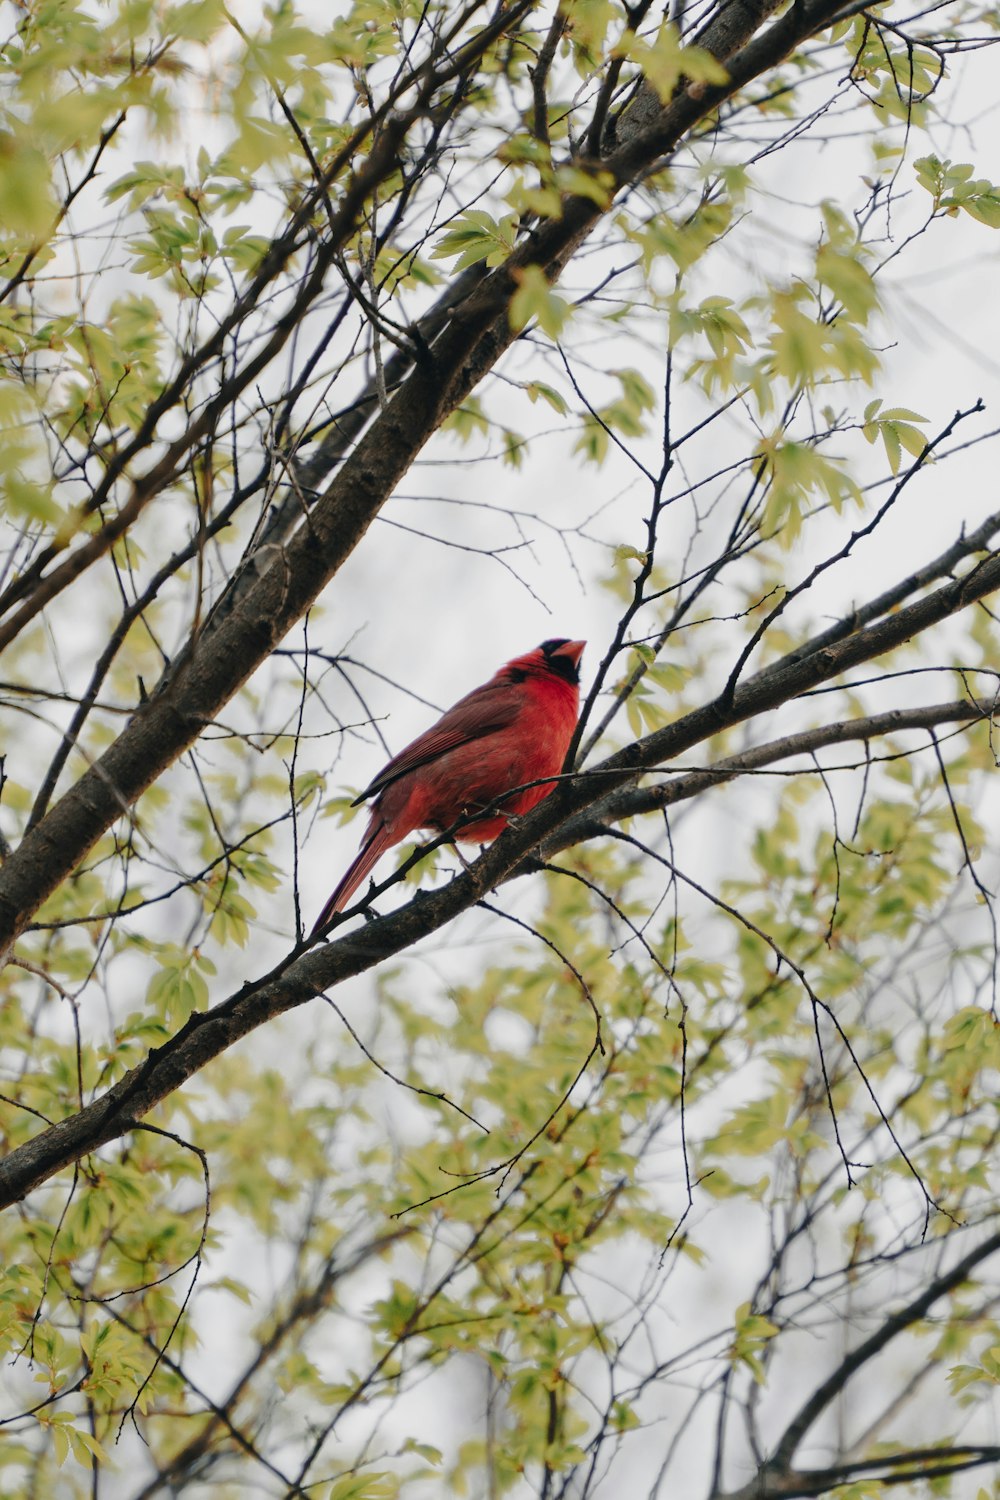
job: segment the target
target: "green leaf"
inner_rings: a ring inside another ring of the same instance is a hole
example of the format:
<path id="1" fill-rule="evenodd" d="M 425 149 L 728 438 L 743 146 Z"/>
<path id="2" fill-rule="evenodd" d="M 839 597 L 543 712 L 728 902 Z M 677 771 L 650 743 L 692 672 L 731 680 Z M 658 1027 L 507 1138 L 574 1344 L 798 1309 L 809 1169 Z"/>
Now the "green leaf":
<path id="1" fill-rule="evenodd" d="M 449 259 L 457 257 L 454 269 L 460 271 L 483 260 L 490 268 L 499 265 L 509 256 L 516 244 L 518 221 L 515 215 L 508 215 L 498 221 L 483 210 L 469 208 L 440 239 L 431 253 L 432 259 Z"/>
<path id="2" fill-rule="evenodd" d="M 728 83 L 729 74 L 712 54 L 697 46 L 683 46 L 677 27 L 671 21 L 662 25 L 654 42 L 650 44 L 629 30 L 614 52 L 637 65 L 643 76 L 654 87 L 663 105 L 669 102 L 680 80 L 684 77 L 695 84 L 720 85 Z"/>
<path id="3" fill-rule="evenodd" d="M 516 331 L 523 330 L 531 321 L 536 321 L 543 331 L 553 340 L 557 340 L 571 312 L 570 305 L 553 291 L 543 270 L 537 266 L 528 266 L 514 273 L 518 288 L 511 301 L 509 313 L 510 327 Z"/>
<path id="4" fill-rule="evenodd" d="M 819 281 L 829 287 L 850 317 L 860 323 L 865 323 L 879 304 L 874 280 L 859 259 L 860 248 L 856 245 L 851 253 L 840 252 L 827 244 L 820 247 L 816 259 L 817 274 Z"/>
<path id="5" fill-rule="evenodd" d="M 582 454 L 586 460 L 599 466 L 603 463 L 609 450 L 610 442 L 606 429 L 595 417 L 588 415 L 584 419 L 581 431 L 574 444 L 574 451 Z"/>
<path id="6" fill-rule="evenodd" d="M 479 397 L 469 396 L 460 406 L 455 409 L 441 426 L 442 431 L 454 433 L 464 444 L 477 434 L 488 434 L 490 425 Z"/>
<path id="7" fill-rule="evenodd" d="M 524 388 L 533 404 L 540 398 L 560 415 L 566 415 L 569 409 L 568 404 L 561 394 L 552 387 L 540 381 L 531 381 Z"/>
<path id="8" fill-rule="evenodd" d="M 97 1438 L 83 1428 L 75 1427 L 68 1429 L 72 1444 L 74 1458 L 84 1467 L 89 1469 L 96 1463 L 105 1463 L 109 1462 L 108 1455 Z"/>
<path id="9" fill-rule="evenodd" d="M 328 1492 L 328 1500 L 394 1500 L 399 1492 L 398 1479 L 388 1471 L 376 1471 L 371 1473 L 346 1475 L 335 1481 Z"/>
<path id="10" fill-rule="evenodd" d="M 923 454 L 927 444 L 926 436 L 911 423 L 927 421 L 922 416 L 906 408 L 895 408 L 882 412 L 880 401 L 869 403 L 865 410 L 865 420 L 862 430 L 867 441 L 873 444 L 881 437 L 892 474 L 898 473 L 901 462 L 901 455 L 904 448 L 914 457 L 918 458 Z"/>
<path id="11" fill-rule="evenodd" d="M 914 161 L 918 184 L 932 195 L 935 213 L 954 214 L 961 210 L 988 227 L 1000 229 L 1000 188 L 987 179 L 973 179 L 973 166 L 967 163 L 954 164 L 948 159 L 942 160 L 933 154 Z"/>
<path id="12" fill-rule="evenodd" d="M 6 233 L 20 236 L 24 242 L 45 236 L 54 223 L 56 208 L 50 184 L 49 165 L 44 155 L 28 137 L 0 129 L 0 225 Z"/>

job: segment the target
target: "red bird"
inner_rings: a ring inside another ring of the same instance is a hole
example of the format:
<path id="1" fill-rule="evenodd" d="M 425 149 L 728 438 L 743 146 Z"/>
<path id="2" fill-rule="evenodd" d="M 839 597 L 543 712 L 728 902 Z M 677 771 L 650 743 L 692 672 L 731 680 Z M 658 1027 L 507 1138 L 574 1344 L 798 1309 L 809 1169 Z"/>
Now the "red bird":
<path id="1" fill-rule="evenodd" d="M 496 838 L 507 825 L 508 816 L 527 813 L 553 790 L 554 782 L 543 782 L 561 772 L 579 712 L 579 664 L 586 642 L 552 639 L 502 667 L 491 680 L 469 693 L 385 766 L 353 805 L 375 796 L 369 823 L 359 852 L 321 912 L 311 935 L 315 937 L 345 905 L 385 851 L 422 827 L 445 833 L 463 818 L 471 819 L 455 831 L 454 838 L 479 844 Z M 520 786 L 505 801 L 505 809 L 476 819 L 474 814 Z"/>

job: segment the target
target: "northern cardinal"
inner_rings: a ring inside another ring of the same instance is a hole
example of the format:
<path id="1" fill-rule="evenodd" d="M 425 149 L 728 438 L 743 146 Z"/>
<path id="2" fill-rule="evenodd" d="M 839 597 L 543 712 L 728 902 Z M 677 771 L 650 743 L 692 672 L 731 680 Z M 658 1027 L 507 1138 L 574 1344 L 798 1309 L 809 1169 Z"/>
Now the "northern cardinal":
<path id="1" fill-rule="evenodd" d="M 342 910 L 384 851 L 420 828 L 448 831 L 465 816 L 471 818 L 455 831 L 454 838 L 479 843 L 495 839 L 507 825 L 509 815 L 525 814 L 551 792 L 555 783 L 543 780 L 561 772 L 577 719 L 579 704 L 579 663 L 586 642 L 551 638 L 534 650 L 505 664 L 490 680 L 465 696 L 383 768 L 354 804 L 376 797 L 360 850 L 319 915 L 311 936 L 321 932 L 335 913 Z M 520 786 L 499 808 L 478 819 L 472 816 Z"/>

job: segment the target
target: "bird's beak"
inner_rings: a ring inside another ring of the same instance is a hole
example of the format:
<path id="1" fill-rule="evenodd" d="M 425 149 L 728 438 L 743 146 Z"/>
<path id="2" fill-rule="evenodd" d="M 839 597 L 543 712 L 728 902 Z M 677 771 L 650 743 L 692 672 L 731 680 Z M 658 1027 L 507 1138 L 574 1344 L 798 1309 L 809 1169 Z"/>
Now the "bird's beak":
<path id="1" fill-rule="evenodd" d="M 577 669 L 586 645 L 586 641 L 567 641 L 551 654 L 556 657 L 567 657 Z"/>

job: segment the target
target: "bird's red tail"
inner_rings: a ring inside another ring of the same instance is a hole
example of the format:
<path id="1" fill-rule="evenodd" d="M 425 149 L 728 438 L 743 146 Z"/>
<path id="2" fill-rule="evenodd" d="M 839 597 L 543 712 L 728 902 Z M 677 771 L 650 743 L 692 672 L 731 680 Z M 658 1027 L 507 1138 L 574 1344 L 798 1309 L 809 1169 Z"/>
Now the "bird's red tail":
<path id="1" fill-rule="evenodd" d="M 334 914 L 344 909 L 355 892 L 375 865 L 384 851 L 398 841 L 399 835 L 393 832 L 381 821 L 378 812 L 374 810 L 365 840 L 360 850 L 322 910 L 310 935 L 310 940 L 318 935 L 326 926 Z"/>

